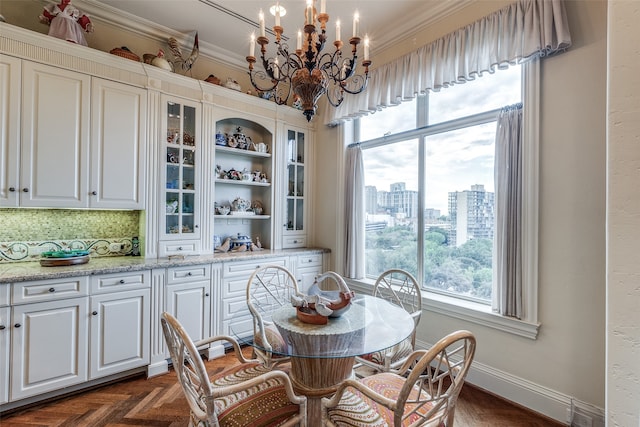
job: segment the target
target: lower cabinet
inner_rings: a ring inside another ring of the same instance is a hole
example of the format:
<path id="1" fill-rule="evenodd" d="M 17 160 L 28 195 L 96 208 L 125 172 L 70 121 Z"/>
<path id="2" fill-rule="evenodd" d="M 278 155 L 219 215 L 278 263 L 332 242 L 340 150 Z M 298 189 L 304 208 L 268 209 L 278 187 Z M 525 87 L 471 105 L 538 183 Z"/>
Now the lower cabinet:
<path id="1" fill-rule="evenodd" d="M 307 255 L 299 255 L 295 257 L 296 263 L 295 275 L 297 280 L 299 290 L 305 293 L 314 282 L 316 277 L 324 272 L 323 254 L 309 254 Z"/>
<path id="2" fill-rule="evenodd" d="M 149 272 L 139 272 L 125 275 L 116 274 L 91 278 L 90 355 L 90 379 L 94 379 L 150 364 L 150 277 Z"/>
<path id="3" fill-rule="evenodd" d="M 82 297 L 14 306 L 12 317 L 12 359 L 10 399 L 17 400 L 81 383 L 88 380 L 88 297 Z"/>
<path id="4" fill-rule="evenodd" d="M 211 312 L 211 296 L 212 290 L 210 265 L 172 268 L 168 269 L 168 274 L 166 290 L 166 311 L 177 318 L 194 341 L 200 340 L 210 336 L 212 323 Z"/>
<path id="5" fill-rule="evenodd" d="M 9 376 L 10 344 L 10 332 L 9 323 L 10 307 L 0 307 L 0 377 L 4 380 L 0 380 L 0 404 L 8 403 L 9 395 L 9 384 L 8 380 Z"/>

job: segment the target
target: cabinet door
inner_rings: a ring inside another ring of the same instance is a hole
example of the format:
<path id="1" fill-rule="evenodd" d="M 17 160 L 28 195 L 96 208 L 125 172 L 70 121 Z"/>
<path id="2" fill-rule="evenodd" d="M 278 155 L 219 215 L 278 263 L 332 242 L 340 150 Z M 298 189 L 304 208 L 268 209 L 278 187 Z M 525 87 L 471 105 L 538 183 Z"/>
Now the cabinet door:
<path id="1" fill-rule="evenodd" d="M 211 282 L 208 280 L 186 283 L 182 283 L 178 285 L 168 285 L 166 288 L 166 310 L 180 321 L 192 340 L 196 341 L 210 336 L 211 328 L 211 311 L 210 307 L 211 289 Z"/>
<path id="2" fill-rule="evenodd" d="M 150 289 L 145 289 L 131 291 L 117 292 L 91 297 L 91 307 L 90 380 L 134 368 L 147 365 L 149 361 L 150 343 Z"/>
<path id="3" fill-rule="evenodd" d="M 283 239 L 283 248 L 302 247 L 307 243 L 304 237 L 306 234 L 306 222 L 308 206 L 306 197 L 307 191 L 307 180 L 309 171 L 307 170 L 308 150 L 306 132 L 293 129 L 286 129 L 287 140 L 286 163 L 286 175 L 285 204 L 284 208 L 285 216 Z M 297 239 L 292 239 L 291 236 L 300 236 L 303 238 Z"/>
<path id="4" fill-rule="evenodd" d="M 21 205 L 29 207 L 58 207 L 71 208 L 88 206 L 88 185 L 89 110 L 90 77 L 79 73 L 24 61 L 23 68 L 22 129 L 21 162 Z"/>
<path id="5" fill-rule="evenodd" d="M 10 399 L 17 400 L 87 381 L 88 337 L 88 297 L 13 306 L 12 318 L 12 353 Z"/>
<path id="6" fill-rule="evenodd" d="M 0 404 L 8 402 L 9 390 L 9 381 L 10 339 L 10 320 L 9 315 L 10 311 L 10 307 L 0 307 Z"/>
<path id="7" fill-rule="evenodd" d="M 0 55 L 0 207 L 17 207 L 19 202 L 19 147 L 20 124 L 21 60 L 5 55 Z"/>
<path id="8" fill-rule="evenodd" d="M 161 162 L 163 166 L 162 170 L 160 206 L 161 219 L 160 223 L 161 240 L 200 240 L 200 202 L 199 195 L 202 190 L 199 166 L 200 132 L 200 106 L 196 103 L 189 101 L 163 97 L 163 114 L 162 126 L 164 133 L 162 137 L 164 141 Z"/>
<path id="9" fill-rule="evenodd" d="M 144 185 L 147 101 L 147 94 L 146 90 L 106 80 L 93 78 L 91 95 L 92 113 L 91 127 L 92 131 L 91 150 L 90 206 L 98 208 L 144 209 Z"/>

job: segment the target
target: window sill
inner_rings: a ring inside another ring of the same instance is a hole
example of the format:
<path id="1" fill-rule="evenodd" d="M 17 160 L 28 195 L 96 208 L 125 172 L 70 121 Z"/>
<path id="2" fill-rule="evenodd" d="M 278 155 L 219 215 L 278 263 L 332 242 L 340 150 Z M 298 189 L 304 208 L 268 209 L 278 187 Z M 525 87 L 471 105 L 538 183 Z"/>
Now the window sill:
<path id="1" fill-rule="evenodd" d="M 423 291 L 423 310 L 444 315 L 477 324 L 508 333 L 535 340 L 537 337 L 540 325 L 539 323 L 533 323 L 503 316 L 497 314 L 492 311 L 490 306 L 434 293 Z M 346 279 L 349 285 L 354 290 L 358 290 L 365 293 L 370 293 L 374 282 L 365 280 L 359 281 Z"/>

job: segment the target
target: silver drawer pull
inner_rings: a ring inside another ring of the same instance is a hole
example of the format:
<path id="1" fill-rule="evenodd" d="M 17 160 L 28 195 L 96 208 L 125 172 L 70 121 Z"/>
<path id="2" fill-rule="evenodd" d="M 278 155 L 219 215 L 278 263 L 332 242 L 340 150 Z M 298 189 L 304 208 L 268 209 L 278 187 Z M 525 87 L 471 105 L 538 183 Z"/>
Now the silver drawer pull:
<path id="1" fill-rule="evenodd" d="M 123 280 L 122 278 L 119 282 L 120 284 L 124 284 L 125 282 L 124 278 Z"/>
<path id="2" fill-rule="evenodd" d="M 54 293 L 55 292 L 55 288 L 52 287 L 47 290 L 51 293 Z"/>

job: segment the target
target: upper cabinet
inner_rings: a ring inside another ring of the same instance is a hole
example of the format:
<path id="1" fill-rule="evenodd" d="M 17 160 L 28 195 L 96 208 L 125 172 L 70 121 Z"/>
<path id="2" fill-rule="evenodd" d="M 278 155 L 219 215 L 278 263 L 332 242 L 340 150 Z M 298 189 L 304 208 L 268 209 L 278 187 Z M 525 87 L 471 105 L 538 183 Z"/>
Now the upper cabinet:
<path id="1" fill-rule="evenodd" d="M 273 157 L 274 148 L 273 125 L 271 129 L 258 122 L 242 118 L 235 117 L 217 120 L 215 126 L 215 165 L 207 166 L 213 171 L 214 191 L 214 200 L 210 211 L 214 218 L 214 247 L 228 238 L 236 238 L 240 235 L 250 238 L 254 244 L 263 248 L 272 248 L 274 200 L 273 189 L 274 176 Z M 240 245 L 230 250 L 244 250 L 248 248 Z"/>
<path id="2" fill-rule="evenodd" d="M 20 185 L 20 206 L 31 207 L 46 207 L 79 208 L 88 206 L 88 184 L 90 88 L 91 77 L 84 74 L 31 62 L 23 61 L 22 133 Z"/>
<path id="3" fill-rule="evenodd" d="M 284 211 L 283 238 L 283 248 L 290 248 L 303 247 L 307 246 L 307 231 L 309 204 L 307 196 L 309 192 L 309 140 L 308 131 L 285 126 L 286 142 L 285 141 L 286 150 L 284 154 L 286 167 L 284 186 L 284 198 L 283 207 Z"/>
<path id="4" fill-rule="evenodd" d="M 11 85 L 2 94 L 1 119 L 3 123 L 1 135 L 2 159 L 0 166 L 0 206 L 27 207 L 91 208 L 142 209 L 144 205 L 144 191 L 147 102 L 147 90 L 89 76 L 85 74 L 28 61 L 23 61 L 3 55 L 0 61 L 0 85 Z"/>
<path id="5" fill-rule="evenodd" d="M 158 212 L 160 217 L 160 256 L 197 253 L 200 249 L 200 199 L 199 194 L 202 181 L 200 169 L 201 133 L 200 104 L 184 99 L 167 96 L 162 97 L 162 122 L 161 143 L 162 151 L 160 161 L 162 167 L 160 207 Z"/>
<path id="6" fill-rule="evenodd" d="M 5 55 L 0 55 L 0 207 L 14 207 L 18 205 L 19 197 L 19 150 L 21 90 L 21 60 Z"/>
<path id="7" fill-rule="evenodd" d="M 93 78 L 91 96 L 91 150 L 90 206 L 98 208 L 144 209 L 147 106 L 147 90 L 103 79 Z"/>

